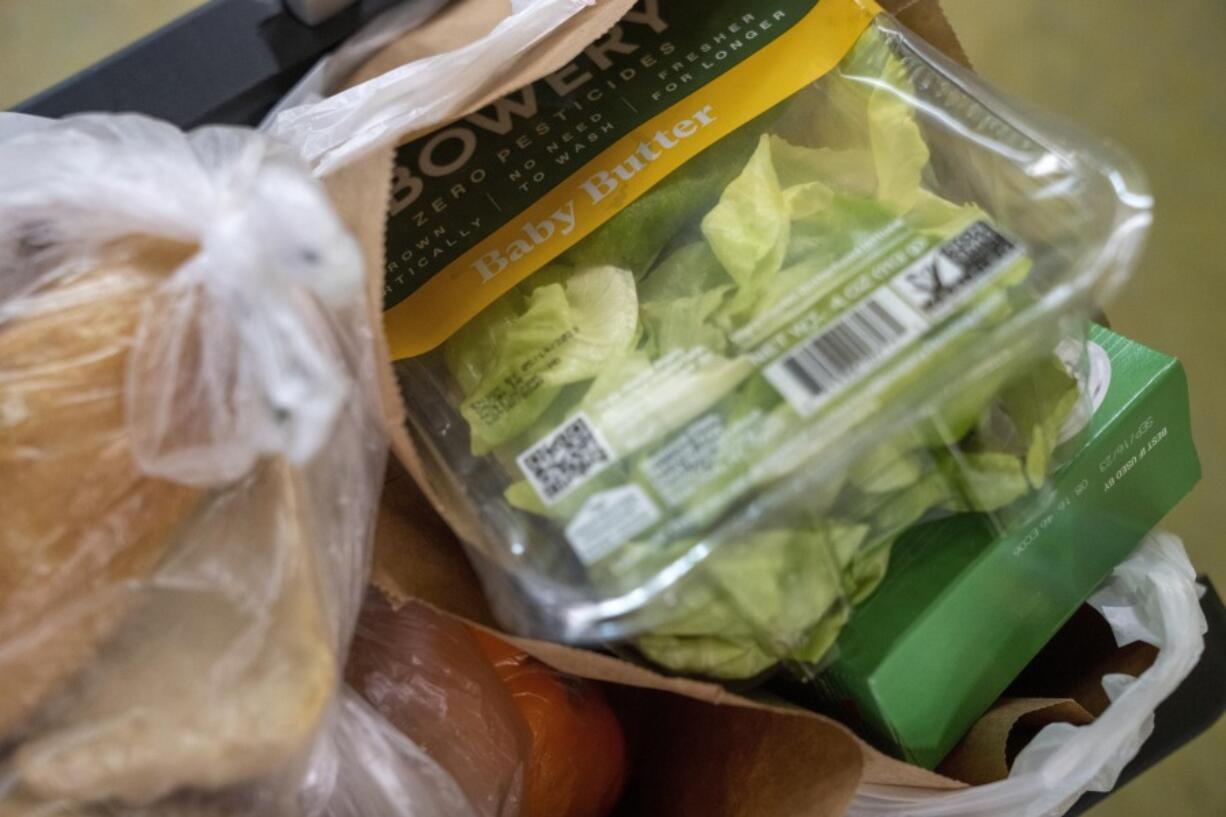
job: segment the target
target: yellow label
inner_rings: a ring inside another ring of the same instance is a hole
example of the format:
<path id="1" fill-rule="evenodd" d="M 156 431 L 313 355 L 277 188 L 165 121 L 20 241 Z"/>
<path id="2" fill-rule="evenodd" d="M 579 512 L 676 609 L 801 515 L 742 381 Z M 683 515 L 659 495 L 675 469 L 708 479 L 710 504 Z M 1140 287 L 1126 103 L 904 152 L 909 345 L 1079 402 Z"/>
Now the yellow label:
<path id="1" fill-rule="evenodd" d="M 384 314 L 385 327 L 393 359 L 412 357 L 432 350 L 507 291 L 581 240 L 698 153 L 832 70 L 849 51 L 880 9 L 872 0 L 822 0 L 812 10 L 770 44 L 616 141 L 513 219 L 504 224 Z"/>

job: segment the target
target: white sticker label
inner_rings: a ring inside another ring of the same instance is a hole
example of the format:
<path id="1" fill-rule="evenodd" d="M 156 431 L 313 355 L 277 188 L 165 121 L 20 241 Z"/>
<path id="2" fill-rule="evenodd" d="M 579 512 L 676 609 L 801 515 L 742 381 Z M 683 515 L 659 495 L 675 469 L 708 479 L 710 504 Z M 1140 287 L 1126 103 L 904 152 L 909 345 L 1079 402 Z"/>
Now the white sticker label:
<path id="1" fill-rule="evenodd" d="M 793 348 L 764 371 L 764 375 L 801 416 L 808 416 L 902 344 L 917 336 L 927 327 L 927 323 L 890 290 L 884 289 L 875 293 L 830 325 Z"/>
<path id="2" fill-rule="evenodd" d="M 586 500 L 566 528 L 566 535 L 580 560 L 587 565 L 598 562 L 635 536 L 654 525 L 660 519 L 660 510 L 640 485 L 628 484 L 616 488 L 596 493 Z"/>
<path id="3" fill-rule="evenodd" d="M 768 380 L 802 417 L 810 415 L 841 391 L 866 376 L 905 344 L 911 342 L 980 287 L 1023 257 L 1022 248 L 984 221 L 976 222 L 891 278 L 888 286 L 877 290 L 774 362 L 763 372 Z"/>
<path id="4" fill-rule="evenodd" d="M 640 467 L 658 493 L 668 505 L 677 506 L 687 500 L 715 471 L 725 430 L 723 421 L 717 413 L 712 412 L 701 416 L 691 423 L 671 440 L 641 462 Z"/>
<path id="5" fill-rule="evenodd" d="M 974 290 L 1023 257 L 1024 253 L 1019 245 L 1007 238 L 986 222 L 979 220 L 892 279 L 891 285 L 908 303 L 932 321 L 941 317 Z"/>

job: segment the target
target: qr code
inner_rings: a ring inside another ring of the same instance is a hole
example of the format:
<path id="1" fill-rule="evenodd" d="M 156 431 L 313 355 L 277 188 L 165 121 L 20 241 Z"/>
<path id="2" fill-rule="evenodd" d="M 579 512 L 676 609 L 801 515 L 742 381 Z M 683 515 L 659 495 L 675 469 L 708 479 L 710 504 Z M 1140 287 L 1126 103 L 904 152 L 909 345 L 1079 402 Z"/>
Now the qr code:
<path id="1" fill-rule="evenodd" d="M 565 422 L 519 456 L 516 461 L 540 497 L 549 505 L 557 501 L 594 476 L 614 461 L 613 452 L 584 414 L 580 413 Z"/>

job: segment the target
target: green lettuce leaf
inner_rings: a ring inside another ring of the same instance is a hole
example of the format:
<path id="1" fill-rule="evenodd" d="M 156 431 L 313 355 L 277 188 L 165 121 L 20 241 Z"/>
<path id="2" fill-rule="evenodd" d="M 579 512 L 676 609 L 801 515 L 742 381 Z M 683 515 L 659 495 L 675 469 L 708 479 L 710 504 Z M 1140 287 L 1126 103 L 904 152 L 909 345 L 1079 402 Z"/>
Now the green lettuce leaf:
<path id="1" fill-rule="evenodd" d="M 834 203 L 834 191 L 828 186 L 820 182 L 813 181 L 794 185 L 783 190 L 784 205 L 789 219 L 794 220 L 806 218 L 828 210 Z"/>
<path id="2" fill-rule="evenodd" d="M 964 205 L 956 204 L 926 190 L 920 189 L 916 192 L 914 203 L 906 212 L 904 217 L 909 226 L 922 232 L 934 235 L 942 239 L 952 237 L 975 221 L 988 219 L 987 214 L 975 205 Z"/>
<path id="3" fill-rule="evenodd" d="M 915 117 L 913 85 L 902 61 L 892 53 L 887 40 L 873 28 L 864 33 L 852 50 L 831 73 L 793 100 L 793 109 L 782 116 L 777 132 L 795 144 L 780 148 L 777 165 L 785 187 L 798 182 L 800 177 L 824 182 L 842 193 L 872 196 L 898 214 L 906 213 L 921 199 L 921 176 L 929 161 L 929 151 Z M 807 171 L 796 169 L 803 163 L 808 165 Z M 796 145 L 814 145 L 805 149 Z"/>
<path id="4" fill-rule="evenodd" d="M 564 385 L 594 379 L 608 360 L 622 356 L 636 343 L 638 330 L 638 303 L 633 278 L 627 270 L 606 266 L 578 270 L 557 281 L 543 280 L 523 298 L 523 311 L 516 313 L 513 300 L 508 306 L 497 303 L 476 319 L 477 327 L 452 337 L 445 354 L 467 395 L 459 410 L 470 427 L 473 453 L 482 454 L 513 438 L 531 426 L 549 406 Z M 483 354 L 488 362 L 477 364 Z"/>
<path id="5" fill-rule="evenodd" d="M 872 546 L 862 548 L 844 575 L 848 598 L 852 605 L 858 605 L 867 599 L 880 584 L 887 572 L 893 543 L 897 537 L 891 536 Z"/>
<path id="6" fill-rule="evenodd" d="M 607 378 L 583 400 L 582 407 L 618 453 L 625 456 L 677 429 L 711 408 L 756 371 L 753 364 L 744 357 L 730 358 L 714 354 L 700 347 L 693 350 L 696 354 L 678 354 L 643 367 L 644 356 L 633 356 L 614 364 Z M 618 392 L 632 381 L 636 377 L 631 399 Z"/>
<path id="7" fill-rule="evenodd" d="M 887 535 L 893 535 L 916 523 L 930 511 L 951 501 L 956 493 L 947 475 L 938 469 L 926 473 L 917 481 L 904 489 L 888 496 L 884 501 L 872 503 L 867 518 L 871 521 L 874 530 Z"/>
<path id="8" fill-rule="evenodd" d="M 729 543 L 712 555 L 685 593 L 687 607 L 683 614 L 635 640 L 636 647 L 651 660 L 674 671 L 727 679 L 752 677 L 785 657 L 825 652 L 843 621 L 837 620 L 825 632 L 817 632 L 820 625 L 843 607 L 842 579 L 836 555 L 835 538 L 863 536 L 859 529 L 846 534 L 833 528 L 829 530 L 771 530 L 756 532 L 735 543 Z"/>
<path id="9" fill-rule="evenodd" d="M 466 324 L 446 342 L 443 348 L 446 365 L 465 395 L 473 394 L 498 363 L 497 350 L 501 348 L 508 328 L 522 309 L 522 295 L 517 291 L 513 290 L 489 306 Z"/>
<path id="10" fill-rule="evenodd" d="M 1045 482 L 1062 429 L 1082 398 L 1076 381 L 1056 355 L 1049 355 L 1024 370 L 1001 389 L 990 410 L 983 412 L 969 446 L 972 450 L 1010 452 L 1023 460 L 1025 474 L 1032 488 L 1038 489 Z"/>
<path id="11" fill-rule="evenodd" d="M 550 509 L 545 504 L 530 483 L 524 478 L 513 483 L 504 490 L 504 497 L 511 506 L 537 515 L 545 516 L 550 515 Z"/>
<path id="12" fill-rule="evenodd" d="M 1050 442 L 1057 440 L 1063 426 L 1075 408 L 1081 396 L 1076 380 L 1067 370 L 1061 360 L 1055 355 L 1049 355 L 1035 365 L 1027 369 L 1024 375 L 1015 379 L 1000 392 L 999 402 L 1002 410 L 1013 422 L 1018 429 L 1029 430 L 1039 429 Z"/>
<path id="13" fill-rule="evenodd" d="M 787 246 L 790 222 L 786 204 L 771 157 L 770 138 L 764 135 L 740 174 L 724 189 L 717 204 L 702 218 L 702 231 L 712 250 L 734 281 L 741 287 L 750 286 L 777 272 L 782 265 Z"/>
<path id="14" fill-rule="evenodd" d="M 583 269 L 568 277 L 565 283 L 565 294 L 573 336 L 558 356 L 558 364 L 544 368 L 540 375 L 549 383 L 564 384 L 590 379 L 598 374 L 602 365 L 611 357 L 627 352 L 635 344 L 638 329 L 637 296 L 633 278 L 629 271 L 618 267 L 604 266 Z M 513 336 L 508 336 L 508 341 L 513 343 Z"/>
<path id="15" fill-rule="evenodd" d="M 789 325 L 815 296 L 850 284 L 840 260 L 886 228 L 903 227 L 920 248 L 951 237 L 985 215 L 977 206 L 947 200 L 923 186 L 936 177 L 914 108 L 908 70 L 880 32 L 870 28 L 835 71 L 779 108 L 698 155 L 465 326 L 442 350 L 463 399 L 459 411 L 469 425 L 474 453 L 489 453 L 510 476 L 504 497 L 511 506 L 564 525 L 592 493 L 634 481 L 690 527 L 681 538 L 629 542 L 588 570 L 593 585 L 626 591 L 696 546 L 707 527 L 737 510 L 727 495 L 761 513 L 760 527 L 718 547 L 670 597 L 676 615 L 634 641 L 645 657 L 672 670 L 723 679 L 754 677 L 783 659 L 819 665 L 853 610 L 883 580 L 896 535 L 934 513 L 1001 511 L 1041 487 L 1053 465 L 1060 430 L 1079 399 L 1075 381 L 1035 350 L 1010 350 L 912 427 L 889 432 L 849 465 L 787 485 L 806 501 L 777 514 L 768 493 L 811 465 L 812 449 L 792 441 L 818 442 L 821 425 L 799 415 L 762 374 L 747 350 Z M 1022 261 L 974 298 L 982 320 L 951 343 L 894 359 L 889 385 L 863 399 L 865 413 L 933 392 L 931 380 L 984 342 L 991 327 L 1025 303 L 1029 261 Z M 581 410 L 615 451 L 618 462 L 549 507 L 517 470 L 515 455 Z M 718 420 L 718 451 L 706 430 L 683 484 L 674 493 L 650 482 L 652 447 L 708 411 Z M 858 407 L 854 386 L 838 408 Z M 755 445 L 756 434 L 775 443 L 767 451 Z M 778 338 L 783 350 L 804 336 Z M 870 274 L 894 274 L 881 263 Z"/>
<path id="16" fill-rule="evenodd" d="M 641 316 L 647 339 L 647 349 L 653 357 L 661 357 L 670 352 L 700 346 L 722 353 L 727 345 L 725 332 L 711 319 L 734 286 L 731 280 L 705 241 L 695 241 L 678 248 L 660 263 L 640 286 Z"/>
<path id="17" fill-rule="evenodd" d="M 760 135 L 777 114 L 768 111 L 735 131 L 678 168 L 650 190 L 628 205 L 564 254 L 563 262 L 575 266 L 613 265 L 631 270 L 638 278 L 643 276 L 660 253 L 687 224 L 711 208 L 754 150 Z"/>
<path id="18" fill-rule="evenodd" d="M 921 175 L 929 160 L 929 152 L 914 116 L 915 112 L 909 98 L 915 92 L 901 62 L 888 53 L 888 47 L 883 43 L 879 49 L 885 57 L 867 103 L 867 125 L 877 179 L 876 199 L 900 213 L 911 209 L 920 191 Z"/>
<path id="19" fill-rule="evenodd" d="M 957 488 L 947 501 L 949 508 L 959 511 L 992 512 L 1004 508 L 1030 492 L 1032 486 L 1022 459 L 1012 454 L 995 452 L 973 452 L 959 454 L 950 464 L 950 480 Z"/>
<path id="20" fill-rule="evenodd" d="M 671 300 L 676 298 L 696 296 L 711 290 L 727 288 L 733 282 L 705 240 L 695 240 L 678 247 L 660 262 L 640 284 L 639 289 L 640 300 L 646 303 Z"/>
<path id="21" fill-rule="evenodd" d="M 697 295 L 644 303 L 642 309 L 642 317 L 652 353 L 661 356 L 673 350 L 682 350 L 700 346 L 722 353 L 727 345 L 726 333 L 710 319 L 721 306 L 730 287 L 721 287 Z"/>
<path id="22" fill-rule="evenodd" d="M 892 444 L 883 444 L 872 449 L 854 463 L 849 472 L 849 482 L 864 493 L 886 493 L 903 489 L 915 483 L 932 464 L 931 456 L 921 450 L 914 449 L 906 450 Z"/>
<path id="23" fill-rule="evenodd" d="M 789 651 L 786 659 L 811 665 L 820 664 L 837 641 L 839 635 L 853 612 L 851 606 L 845 602 L 831 608 L 807 633 L 803 643 Z"/>
<path id="24" fill-rule="evenodd" d="M 814 148 L 795 144 L 778 135 L 770 136 L 772 157 L 780 184 L 786 189 L 806 183 L 817 182 L 848 196 L 872 197 L 876 189 L 876 172 L 872 153 L 867 147 L 854 149 L 838 150 L 827 147 Z"/>
<path id="25" fill-rule="evenodd" d="M 1055 441 L 1049 438 L 1042 426 L 1035 426 L 1032 432 L 1032 438 L 1024 462 L 1025 473 L 1030 486 L 1037 490 L 1045 483 L 1050 466 L 1052 454 L 1056 445 Z"/>
<path id="26" fill-rule="evenodd" d="M 790 223 L 788 243 L 784 255 L 787 265 L 776 273 L 742 286 L 725 304 L 717 315 L 717 321 L 730 328 L 744 325 L 757 316 L 770 311 L 778 304 L 794 301 L 797 288 L 803 284 L 812 287 L 815 279 L 827 278 L 832 286 L 839 281 L 838 260 L 873 233 L 883 229 L 896 219 L 894 215 L 872 199 L 850 197 L 834 192 L 829 206 L 815 211 Z"/>

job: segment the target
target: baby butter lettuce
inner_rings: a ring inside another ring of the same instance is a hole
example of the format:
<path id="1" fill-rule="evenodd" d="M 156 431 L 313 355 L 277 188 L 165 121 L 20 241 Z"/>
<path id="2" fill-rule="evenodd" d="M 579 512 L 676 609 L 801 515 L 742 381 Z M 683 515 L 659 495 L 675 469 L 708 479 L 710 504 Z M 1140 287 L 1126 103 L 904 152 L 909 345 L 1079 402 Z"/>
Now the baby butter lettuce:
<path id="1" fill-rule="evenodd" d="M 792 169 L 799 163 L 807 164 L 808 178 L 820 180 L 844 192 L 870 195 L 897 212 L 905 212 L 915 205 L 922 191 L 921 178 L 929 160 L 929 151 L 915 117 L 914 88 L 905 66 L 893 53 L 883 34 L 870 28 L 834 71 L 794 99 L 790 110 L 783 114 L 776 130 L 785 146 L 777 163 Z M 796 145 L 813 145 L 808 154 Z M 784 178 L 796 178 L 789 170 Z"/>
<path id="2" fill-rule="evenodd" d="M 748 287 L 777 272 L 783 262 L 790 226 L 788 208 L 771 158 L 770 137 L 763 135 L 742 171 L 722 192 L 718 202 L 702 219 L 702 231 L 712 251 L 738 286 Z"/>
<path id="3" fill-rule="evenodd" d="M 459 411 L 469 425 L 473 452 L 480 455 L 513 438 L 533 424 L 566 385 L 596 378 L 607 360 L 622 356 L 632 348 L 638 337 L 638 303 L 633 277 L 627 269 L 600 265 L 572 271 L 557 268 L 536 279 L 529 290 L 515 289 L 449 340 L 443 354 L 465 396 Z"/>
<path id="4" fill-rule="evenodd" d="M 876 188 L 876 172 L 871 151 L 864 148 L 838 150 L 827 147 L 809 147 L 792 143 L 782 136 L 772 134 L 769 138 L 774 167 L 781 185 L 785 190 L 804 185 L 820 184 L 832 191 L 837 190 L 845 195 L 869 198 L 873 196 Z M 795 217 L 804 213 L 794 213 Z"/>
<path id="5" fill-rule="evenodd" d="M 877 48 L 872 51 L 885 57 L 879 65 L 865 66 L 874 81 L 866 103 L 867 129 L 877 179 L 876 198 L 884 204 L 902 213 L 912 208 L 921 190 L 921 176 L 929 160 L 929 152 L 914 116 L 912 104 L 913 89 L 901 62 L 889 55 L 888 48 Z M 853 54 L 853 58 L 858 57 L 868 43 L 862 42 Z"/>
<path id="6" fill-rule="evenodd" d="M 726 333 L 711 319 L 735 286 L 706 241 L 698 240 L 679 246 L 666 256 L 639 286 L 641 316 L 647 339 L 646 350 L 654 357 L 661 357 L 674 350 L 700 346 L 722 353 L 727 347 Z"/>
<path id="7" fill-rule="evenodd" d="M 727 543 L 692 577 L 682 598 L 684 609 L 667 623 L 634 641 L 634 646 L 648 658 L 675 671 L 724 679 L 748 678 L 758 674 L 787 656 L 808 657 L 825 652 L 846 615 L 839 554 L 853 553 L 868 528 L 828 524 L 818 529 L 787 529 L 758 531 L 737 542 Z M 820 626 L 829 618 L 835 618 L 837 626 Z"/>
<path id="8" fill-rule="evenodd" d="M 870 494 L 879 494 L 902 490 L 916 483 L 931 465 L 930 457 L 921 449 L 903 447 L 899 444 L 887 443 L 877 445 L 851 465 L 849 472 L 849 482 L 863 492 Z"/>
<path id="9" fill-rule="evenodd" d="M 709 210 L 755 148 L 759 136 L 778 114 L 772 110 L 759 116 L 688 161 L 643 195 L 620 209 L 617 214 L 564 254 L 562 261 L 573 266 L 613 265 L 631 270 L 638 277 L 642 277 L 663 249 L 693 220 Z"/>
<path id="10" fill-rule="evenodd" d="M 820 434 L 820 427 L 800 417 L 730 339 L 752 321 L 772 325 L 803 285 L 811 292 L 843 284 L 838 261 L 893 224 L 938 242 L 987 217 L 976 205 L 949 201 L 924 187 L 930 155 L 913 107 L 911 79 L 882 36 L 871 28 L 835 72 L 781 107 L 703 152 L 481 314 L 447 343 L 443 355 L 458 387 L 475 454 L 495 450 L 512 475 L 505 496 L 510 505 L 565 525 L 592 493 L 635 480 L 650 489 L 643 464 L 656 445 L 706 412 L 715 412 L 726 431 L 715 457 L 726 477 L 705 485 L 676 509 L 707 525 L 728 511 L 716 499 L 746 473 L 757 491 L 807 465 L 785 455 L 793 436 Z M 1080 395 L 1061 365 L 1017 356 L 972 379 L 915 423 L 808 490 L 804 521 L 786 524 L 766 513 L 760 528 L 716 547 L 693 577 L 677 587 L 674 615 L 634 641 L 642 655 L 671 670 L 723 679 L 752 678 L 782 660 L 819 664 L 851 612 L 882 581 L 896 536 L 932 513 L 1000 510 L 1043 486 L 1061 428 Z M 515 456 L 580 410 L 600 429 L 619 461 L 560 501 L 547 507 L 514 465 Z M 1010 290 L 1030 272 L 1021 262 L 975 298 L 982 306 L 982 325 L 928 354 L 907 358 L 874 405 L 909 399 L 935 371 L 974 348 L 987 324 L 1007 318 L 1016 305 Z M 698 543 L 696 539 L 675 539 L 658 548 L 631 542 L 589 570 L 598 586 L 619 587 Z M 751 431 L 774 441 L 775 451 L 754 448 Z"/>
<path id="11" fill-rule="evenodd" d="M 723 329 L 712 321 L 712 316 L 720 309 L 731 287 L 721 287 L 690 296 L 685 296 L 664 301 L 650 301 L 642 304 L 643 325 L 649 339 L 649 347 L 656 355 L 663 355 L 674 349 L 704 347 L 716 352 L 723 352 L 727 346 L 727 336 Z"/>

